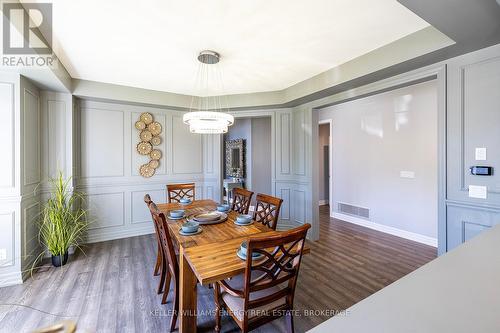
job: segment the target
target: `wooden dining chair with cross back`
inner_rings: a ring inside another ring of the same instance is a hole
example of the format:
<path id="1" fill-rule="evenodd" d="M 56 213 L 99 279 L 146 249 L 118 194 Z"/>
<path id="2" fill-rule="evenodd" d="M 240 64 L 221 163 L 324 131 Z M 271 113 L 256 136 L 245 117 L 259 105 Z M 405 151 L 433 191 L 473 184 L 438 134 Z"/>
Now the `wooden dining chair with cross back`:
<path id="1" fill-rule="evenodd" d="M 155 232 L 157 243 L 157 253 L 155 265 L 153 273 L 154 276 L 159 276 L 162 263 L 162 257 L 161 246 L 158 231 L 153 219 L 153 224 L 155 228 Z M 149 194 L 144 195 L 144 201 L 146 204 L 149 211 L 149 206 L 152 202 L 152 201 Z M 163 285 L 163 277 L 161 277 L 157 291 L 159 295 L 162 291 Z"/>
<path id="2" fill-rule="evenodd" d="M 232 210 L 240 214 L 248 214 L 249 209 L 250 207 L 251 199 L 254 193 L 254 192 L 241 188 L 235 188 L 234 187 L 232 196 L 233 198 L 231 209 Z"/>
<path id="3" fill-rule="evenodd" d="M 167 184 L 167 199 L 168 203 L 175 203 L 180 201 L 181 199 L 186 198 L 191 200 L 195 200 L 195 183 L 187 183 L 183 184 Z"/>
<path id="4" fill-rule="evenodd" d="M 170 331 L 175 330 L 179 309 L 179 267 L 177 255 L 176 255 L 173 241 L 170 234 L 165 216 L 158 208 L 153 201 L 149 206 L 156 227 L 158 231 L 163 257 L 164 258 L 162 268 L 162 275 L 164 279 L 164 289 L 162 300 L 162 304 L 165 304 L 169 291 L 171 279 L 174 285 L 173 306 L 173 312 L 170 324 Z"/>
<path id="5" fill-rule="evenodd" d="M 216 332 L 220 332 L 222 308 L 225 308 L 243 332 L 247 332 L 285 315 L 288 332 L 294 332 L 293 317 L 293 304 L 296 285 L 307 232 L 311 224 L 306 224 L 297 228 L 271 236 L 255 238 L 250 238 L 247 243 L 245 272 L 229 280 L 216 281 L 214 288 L 214 293 L 216 305 Z M 252 260 L 253 255 L 260 255 L 261 259 L 256 257 Z"/>
<path id="6" fill-rule="evenodd" d="M 256 205 L 254 214 L 253 218 L 255 221 L 263 224 L 276 231 L 277 224 L 278 222 L 280 209 L 283 201 L 282 199 L 264 194 L 258 193 L 256 199 Z"/>

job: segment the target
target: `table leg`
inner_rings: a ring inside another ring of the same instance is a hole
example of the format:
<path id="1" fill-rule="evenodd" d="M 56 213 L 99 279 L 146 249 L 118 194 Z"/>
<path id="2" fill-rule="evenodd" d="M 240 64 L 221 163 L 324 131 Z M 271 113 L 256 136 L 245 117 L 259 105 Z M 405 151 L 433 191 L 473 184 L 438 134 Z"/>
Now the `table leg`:
<path id="1" fill-rule="evenodd" d="M 179 264 L 180 276 L 180 293 L 179 316 L 179 333 L 195 333 L 197 328 L 197 292 L 196 288 L 197 284 L 197 279 L 186 259 L 184 257 L 183 248 L 181 245 L 179 256 L 180 266 Z"/>

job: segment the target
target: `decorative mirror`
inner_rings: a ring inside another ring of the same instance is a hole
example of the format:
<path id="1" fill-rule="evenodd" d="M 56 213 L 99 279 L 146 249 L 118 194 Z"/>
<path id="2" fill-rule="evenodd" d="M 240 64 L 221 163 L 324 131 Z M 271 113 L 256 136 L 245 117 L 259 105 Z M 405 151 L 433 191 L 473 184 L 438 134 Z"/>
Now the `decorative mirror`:
<path id="1" fill-rule="evenodd" d="M 235 140 L 230 140 L 225 142 L 226 148 L 226 158 L 225 162 L 226 176 L 230 177 L 241 178 L 245 177 L 244 153 L 245 145 L 245 139 L 237 139 Z"/>

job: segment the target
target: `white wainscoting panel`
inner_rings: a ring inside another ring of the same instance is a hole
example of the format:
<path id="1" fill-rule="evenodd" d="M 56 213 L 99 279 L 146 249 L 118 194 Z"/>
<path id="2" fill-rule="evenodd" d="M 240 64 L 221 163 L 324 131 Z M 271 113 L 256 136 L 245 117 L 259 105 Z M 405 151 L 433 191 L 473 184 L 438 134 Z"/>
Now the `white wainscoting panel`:
<path id="1" fill-rule="evenodd" d="M 39 99 L 38 92 L 24 88 L 23 95 L 24 100 L 23 121 L 23 131 L 24 135 L 23 139 L 24 145 L 23 149 L 24 171 L 24 186 L 34 185 L 40 182 L 40 177 L 41 173 L 40 166 L 40 118 Z"/>
<path id="2" fill-rule="evenodd" d="M 15 160 L 14 139 L 15 117 L 14 94 L 14 84 L 9 82 L 0 82 L 0 110 L 2 110 L 2 120 L 0 123 L 0 150 L 2 153 L 2 163 L 0 163 L 0 188 L 2 189 L 7 188 L 8 189 L 15 186 Z"/>
<path id="3" fill-rule="evenodd" d="M 82 134 L 81 141 L 82 161 L 81 170 L 83 178 L 100 177 L 115 177 L 124 176 L 124 144 L 125 139 L 124 112 L 116 110 L 97 109 L 91 108 L 81 108 L 81 118 Z"/>
<path id="4" fill-rule="evenodd" d="M 291 171 L 291 164 L 292 154 L 291 150 L 292 120 L 292 116 L 290 111 L 285 111 L 281 112 L 277 112 L 276 133 L 276 148 L 277 146 L 276 154 L 276 177 L 285 176 L 290 175 Z"/>
<path id="5" fill-rule="evenodd" d="M 23 222 L 23 251 L 22 251 L 24 259 L 28 261 L 34 258 L 30 258 L 33 253 L 33 251 L 39 247 L 38 240 L 38 233 L 37 220 L 40 216 L 40 209 L 41 205 L 39 201 L 35 200 L 35 201 L 26 205 L 23 209 L 23 214 L 22 218 Z M 25 205 L 23 202 L 23 206 Z"/>
<path id="6" fill-rule="evenodd" d="M 203 172 L 203 152 L 202 143 L 203 135 L 194 135 L 189 132 L 189 127 L 182 122 L 182 117 L 175 115 L 172 119 L 172 128 L 171 132 L 172 148 L 173 174 L 198 174 Z"/>
<path id="7" fill-rule="evenodd" d="M 90 212 L 89 217 L 92 222 L 89 227 L 90 230 L 120 226 L 124 226 L 125 222 L 124 218 L 125 214 L 124 192 L 118 192 L 114 193 L 108 193 L 88 194 L 87 199 L 87 206 Z"/>
<path id="8" fill-rule="evenodd" d="M 137 191 L 131 191 L 131 224 L 146 223 L 152 223 L 151 214 L 144 201 L 144 195 L 149 194 L 152 201 L 156 203 L 161 203 L 166 202 L 166 190 L 141 190 Z"/>
<path id="9" fill-rule="evenodd" d="M 15 236 L 15 215 L 12 211 L 10 212 L 0 212 L 0 230 L 2 231 L 0 234 L 0 249 L 5 251 L 5 259 L 0 261 L 0 268 L 3 268 L 16 265 Z"/>

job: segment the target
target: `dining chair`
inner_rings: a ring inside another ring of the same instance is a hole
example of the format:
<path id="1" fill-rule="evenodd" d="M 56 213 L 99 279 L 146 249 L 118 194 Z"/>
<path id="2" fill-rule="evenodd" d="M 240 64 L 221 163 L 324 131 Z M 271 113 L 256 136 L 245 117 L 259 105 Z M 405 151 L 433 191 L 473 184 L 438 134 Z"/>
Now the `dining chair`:
<path id="1" fill-rule="evenodd" d="M 283 201 L 282 199 L 264 194 L 258 193 L 256 199 L 256 205 L 254 214 L 253 219 L 257 222 L 259 222 L 265 225 L 274 230 L 276 230 L 281 205 Z"/>
<path id="2" fill-rule="evenodd" d="M 195 183 L 186 183 L 184 184 L 168 184 L 167 187 L 167 199 L 168 203 L 177 202 L 178 202 L 183 198 L 188 198 L 192 200 L 196 199 L 195 198 Z"/>
<path id="3" fill-rule="evenodd" d="M 170 326 L 170 332 L 175 329 L 179 308 L 179 266 L 177 256 L 175 252 L 173 240 L 170 235 L 167 222 L 164 213 L 160 211 L 153 201 L 149 206 L 156 227 L 158 231 L 163 257 L 164 258 L 162 268 L 162 276 L 164 279 L 165 288 L 162 299 L 162 304 L 165 304 L 168 295 L 171 279 L 173 279 L 174 290 L 173 303 L 173 311 Z"/>
<path id="4" fill-rule="evenodd" d="M 254 192 L 247 190 L 243 188 L 233 188 L 233 193 L 232 194 L 233 200 L 231 208 L 231 210 L 235 211 L 240 214 L 248 214 L 249 209 L 250 207 L 251 199 L 254 193 Z"/>
<path id="5" fill-rule="evenodd" d="M 160 270 L 162 263 L 162 259 L 161 246 L 158 231 L 153 219 L 153 224 L 155 228 L 155 233 L 157 241 L 157 254 L 156 261 L 153 274 L 154 276 L 158 276 L 160 274 Z M 144 201 L 146 204 L 149 211 L 149 207 L 152 202 L 152 201 L 149 194 L 144 195 Z M 163 279 L 160 279 L 160 283 L 158 289 L 158 293 L 162 293 Z"/>
<path id="6" fill-rule="evenodd" d="M 216 307 L 216 332 L 220 332 L 222 310 L 224 307 L 243 332 L 247 332 L 286 314 L 287 332 L 294 332 L 293 318 L 292 314 L 295 289 L 306 237 L 310 224 L 304 224 L 303 226 L 271 236 L 255 238 L 250 238 L 247 243 L 245 272 L 229 280 L 218 281 L 214 287 L 214 292 Z M 261 259 L 251 259 L 253 252 L 262 255 Z"/>

